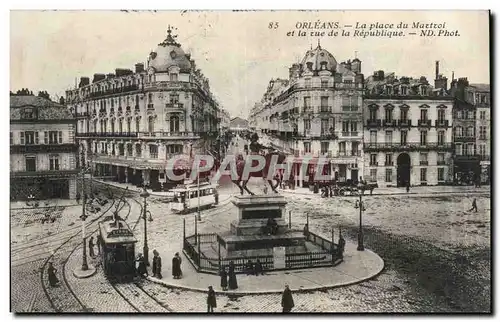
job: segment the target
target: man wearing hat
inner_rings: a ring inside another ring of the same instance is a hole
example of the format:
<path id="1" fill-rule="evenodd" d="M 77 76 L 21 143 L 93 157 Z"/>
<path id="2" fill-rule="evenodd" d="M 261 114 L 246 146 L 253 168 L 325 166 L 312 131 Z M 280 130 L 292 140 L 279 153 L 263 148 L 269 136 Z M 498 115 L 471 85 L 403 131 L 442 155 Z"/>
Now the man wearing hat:
<path id="1" fill-rule="evenodd" d="M 161 262 L 161 258 L 158 253 L 157 250 L 153 250 L 153 256 L 154 254 L 153 261 L 152 271 L 153 273 L 153 277 L 156 277 L 160 279 L 162 278 L 161 269 L 162 264 Z"/>

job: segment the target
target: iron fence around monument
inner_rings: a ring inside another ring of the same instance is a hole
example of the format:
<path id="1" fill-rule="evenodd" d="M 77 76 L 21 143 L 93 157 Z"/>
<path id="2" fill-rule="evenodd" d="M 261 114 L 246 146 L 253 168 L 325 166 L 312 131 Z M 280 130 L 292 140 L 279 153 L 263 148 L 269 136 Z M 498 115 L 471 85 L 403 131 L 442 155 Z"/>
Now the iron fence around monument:
<path id="1" fill-rule="evenodd" d="M 306 240 L 323 249 L 318 251 L 290 254 L 285 254 L 285 268 L 278 269 L 274 268 L 274 255 L 222 258 L 220 255 L 220 248 L 223 243 L 219 235 L 215 233 L 208 233 L 188 236 L 184 238 L 183 246 L 183 250 L 188 259 L 198 272 L 213 274 L 218 274 L 222 267 L 228 267 L 231 262 L 233 262 L 236 273 L 246 273 L 246 267 L 249 261 L 255 264 L 259 260 L 262 265 L 264 271 L 273 271 L 277 270 L 335 266 L 342 261 L 342 255 L 338 248 L 338 245 L 314 233 L 308 232 L 305 234 Z M 203 244 L 213 244 L 219 248 L 219 253 L 217 258 L 211 257 L 205 255 L 201 248 Z"/>

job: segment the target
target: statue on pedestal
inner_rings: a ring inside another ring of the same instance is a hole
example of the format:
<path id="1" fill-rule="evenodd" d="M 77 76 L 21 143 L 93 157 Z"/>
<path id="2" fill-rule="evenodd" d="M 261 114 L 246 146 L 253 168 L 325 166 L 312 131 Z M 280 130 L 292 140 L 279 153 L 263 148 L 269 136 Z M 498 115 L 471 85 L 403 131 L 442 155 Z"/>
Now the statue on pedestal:
<path id="1" fill-rule="evenodd" d="M 275 178 L 274 173 L 271 179 L 268 179 L 268 176 L 273 156 L 277 155 L 277 164 L 283 164 L 286 160 L 287 157 L 285 153 L 277 151 L 273 149 L 265 147 L 258 142 L 259 138 L 255 132 L 250 139 L 251 142 L 249 146 L 250 151 L 250 155 L 263 155 L 265 159 L 265 164 L 264 169 L 250 173 L 248 178 L 242 178 L 243 172 L 245 168 L 246 160 L 240 155 L 236 161 L 236 167 L 238 178 L 232 181 L 239 187 L 242 196 L 246 190 L 249 194 L 254 195 L 254 193 L 249 190 L 247 186 L 249 179 L 253 177 L 258 178 L 264 178 L 269 184 L 273 192 L 278 193 L 276 189 L 280 183 Z M 259 161 L 253 160 L 253 166 L 257 166 Z M 268 149 L 268 152 L 264 151 Z"/>

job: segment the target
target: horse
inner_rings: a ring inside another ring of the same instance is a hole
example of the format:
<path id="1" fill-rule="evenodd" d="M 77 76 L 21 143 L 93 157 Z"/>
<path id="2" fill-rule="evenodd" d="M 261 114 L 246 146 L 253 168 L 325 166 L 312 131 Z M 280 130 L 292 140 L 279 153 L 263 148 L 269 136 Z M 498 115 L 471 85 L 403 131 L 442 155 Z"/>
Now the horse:
<path id="1" fill-rule="evenodd" d="M 279 180 L 276 180 L 274 173 L 272 179 L 268 179 L 269 170 L 271 162 L 274 156 L 278 156 L 276 164 L 283 164 L 288 156 L 281 152 L 271 152 L 264 155 L 265 161 L 265 166 L 261 171 L 257 171 L 249 173 L 248 178 L 244 179 L 242 178 L 245 167 L 246 162 L 241 154 L 236 161 L 236 168 L 238 176 L 236 180 L 232 180 L 233 183 L 237 185 L 240 190 L 241 195 L 243 195 L 245 190 L 251 195 L 256 195 L 248 189 L 247 184 L 249 180 L 253 177 L 257 178 L 261 177 L 265 179 L 269 184 L 273 192 L 278 193 L 276 189 L 279 184 Z M 254 159 L 252 164 L 254 167 L 258 165 L 258 161 Z M 272 181 L 276 181 L 276 184 Z"/>

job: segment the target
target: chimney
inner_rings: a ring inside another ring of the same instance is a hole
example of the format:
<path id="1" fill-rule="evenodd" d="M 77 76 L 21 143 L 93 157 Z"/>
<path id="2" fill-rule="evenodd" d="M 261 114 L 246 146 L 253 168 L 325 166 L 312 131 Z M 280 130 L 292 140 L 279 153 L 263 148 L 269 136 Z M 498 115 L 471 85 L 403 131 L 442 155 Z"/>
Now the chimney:
<path id="1" fill-rule="evenodd" d="M 80 88 L 86 86 L 90 84 L 90 80 L 89 77 L 82 77 L 81 76 L 79 85 L 78 87 Z"/>
<path id="2" fill-rule="evenodd" d="M 439 61 L 436 61 L 435 64 L 435 79 L 436 81 L 439 77 Z"/>
<path id="3" fill-rule="evenodd" d="M 106 75 L 104 74 L 94 74 L 92 83 L 94 83 L 105 79 L 106 77 Z"/>
<path id="4" fill-rule="evenodd" d="M 144 72 L 144 64 L 142 63 L 138 63 L 136 64 L 135 65 L 135 73 L 139 73 Z"/>

